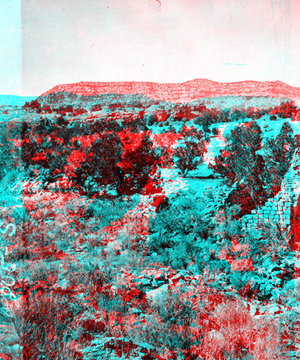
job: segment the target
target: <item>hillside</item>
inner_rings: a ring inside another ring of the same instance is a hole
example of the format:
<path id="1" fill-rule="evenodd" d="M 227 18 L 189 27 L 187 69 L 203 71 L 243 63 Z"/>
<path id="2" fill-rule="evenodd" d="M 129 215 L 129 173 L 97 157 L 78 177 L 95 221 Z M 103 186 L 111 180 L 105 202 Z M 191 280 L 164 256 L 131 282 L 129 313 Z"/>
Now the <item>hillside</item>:
<path id="1" fill-rule="evenodd" d="M 66 106 L 70 105 L 74 107 L 81 107 L 90 110 L 94 104 L 101 104 L 102 106 L 115 105 L 126 107 L 131 106 L 131 107 L 142 106 L 146 108 L 153 106 L 168 108 L 170 109 L 178 104 L 164 101 L 159 101 L 143 95 L 133 95 L 129 94 L 125 95 L 111 94 L 93 95 L 87 96 L 61 91 L 39 96 L 36 100 L 42 105 L 56 106 Z M 282 103 L 289 100 L 288 98 L 273 97 L 267 96 L 233 96 L 202 97 L 187 103 L 187 104 L 192 107 L 203 105 L 210 109 L 212 108 L 223 109 L 237 109 L 244 110 L 250 107 L 254 107 L 260 109 L 278 106 Z"/>
<path id="2" fill-rule="evenodd" d="M 62 84 L 54 87 L 40 96 L 44 96 L 58 92 L 67 92 L 75 94 L 88 96 L 104 94 L 118 94 L 122 95 L 131 94 L 139 94 L 144 95 L 153 99 L 175 103 L 188 102 L 200 98 L 227 96 L 262 96 L 282 98 L 286 98 L 296 100 L 300 100 L 300 88 L 290 86 L 280 81 L 267 82 L 247 81 L 228 83 L 217 82 L 205 79 L 195 79 L 181 84 L 171 83 L 137 82 L 82 82 L 71 84 Z"/>
<path id="3" fill-rule="evenodd" d="M 4 332 L 1 336 L 0 356 L 8 358 L 85 360 L 94 359 L 168 360 L 175 359 L 287 359 L 278 356 L 282 347 L 299 358 L 299 349 L 293 346 L 299 343 L 300 315 L 294 311 L 299 305 L 300 227 L 294 224 L 300 219 L 300 206 L 296 204 L 299 193 L 300 109 L 284 98 L 251 96 L 204 97 L 183 105 L 155 100 L 146 95 L 116 94 L 84 95 L 61 91 L 45 95 L 25 106 L 2 111 L 0 122 L 0 161 L 0 205 L 3 236 L 0 251 L 5 277 L 1 290 L 3 295 L 1 319 Z M 185 176 L 174 153 L 180 146 L 182 162 L 198 164 Z M 232 173 L 222 172 L 208 164 L 216 165 L 221 152 L 225 171 L 230 160 Z M 236 176 L 234 184 L 224 183 L 227 174 Z M 281 185 L 273 191 L 274 179 Z M 235 147 L 228 148 L 233 138 Z M 293 141 L 297 146 L 298 152 L 294 151 Z"/>
<path id="4" fill-rule="evenodd" d="M 107 94 L 83 95 L 75 93 L 63 91 L 56 91 L 58 92 L 49 93 L 39 96 L 36 100 L 43 105 L 45 104 L 50 105 L 72 105 L 73 107 L 80 106 L 85 107 L 88 105 L 99 104 L 116 104 L 126 106 L 132 106 L 132 107 L 136 104 L 146 107 L 159 104 L 166 105 L 166 102 L 158 102 L 146 96 L 137 94 L 137 95 L 128 94 L 124 95 L 117 94 L 111 93 Z"/>

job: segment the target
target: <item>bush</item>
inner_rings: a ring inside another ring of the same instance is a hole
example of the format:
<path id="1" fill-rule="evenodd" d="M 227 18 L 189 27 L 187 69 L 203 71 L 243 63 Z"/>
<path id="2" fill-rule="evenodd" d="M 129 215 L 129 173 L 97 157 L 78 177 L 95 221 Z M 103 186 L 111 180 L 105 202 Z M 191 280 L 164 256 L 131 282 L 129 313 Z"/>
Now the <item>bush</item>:
<path id="1" fill-rule="evenodd" d="M 191 353 L 191 348 L 196 344 L 200 343 L 201 329 L 195 327 L 195 312 L 193 311 L 192 304 L 183 288 L 170 286 L 171 287 L 158 297 L 153 299 L 150 304 L 151 310 L 151 320 L 146 323 L 142 329 L 149 343 L 156 348 L 156 351 L 161 353 L 164 349 L 169 356 L 166 358 L 189 358 L 184 356 Z"/>
<path id="2" fill-rule="evenodd" d="M 95 360 L 99 359 L 104 360 L 117 360 L 124 356 L 129 359 L 133 360 L 154 359 L 151 355 L 151 347 L 146 344 L 135 344 L 130 340 L 126 338 L 122 337 L 118 338 L 103 336 L 97 336 L 91 343 L 91 345 L 87 347 L 82 350 L 83 360 Z"/>
<path id="3" fill-rule="evenodd" d="M 92 196 L 100 191 L 100 189 L 117 189 L 119 185 L 120 181 L 121 168 L 117 165 L 122 159 L 123 150 L 121 141 L 117 134 L 114 133 L 110 134 L 105 133 L 96 140 L 92 145 L 89 151 L 88 157 L 79 165 L 81 166 L 76 169 L 74 183 L 79 189 L 90 196 Z"/>
<path id="4" fill-rule="evenodd" d="M 265 154 L 266 171 L 265 172 L 265 181 L 267 188 L 268 197 L 272 197 L 276 195 L 280 191 L 282 180 L 285 175 L 289 169 L 296 146 L 296 142 L 293 135 L 293 130 L 288 122 L 284 122 L 284 123 L 277 137 L 273 139 L 267 139 L 264 146 Z"/>
<path id="5" fill-rule="evenodd" d="M 44 137 L 39 144 L 33 139 L 29 139 L 23 144 L 22 149 L 22 160 L 23 160 L 25 169 L 28 169 L 29 165 L 41 167 L 40 176 L 42 182 L 45 189 L 50 183 L 56 182 L 58 178 L 63 176 L 64 172 L 64 168 L 67 162 L 67 159 L 71 152 L 66 143 L 62 143 L 53 136 L 49 137 Z"/>
<path id="6" fill-rule="evenodd" d="M 154 252 L 158 254 L 158 261 L 165 265 L 175 268 L 187 269 L 189 265 L 195 265 L 200 272 L 207 266 L 212 270 L 216 269 L 225 272 L 228 270 L 228 264 L 222 260 L 218 259 L 217 256 L 222 244 L 217 244 L 217 237 L 213 234 L 229 231 L 229 230 L 216 228 L 212 218 L 205 217 L 206 205 L 205 199 L 180 194 L 175 198 L 170 199 L 170 206 L 157 213 L 154 219 L 150 219 L 149 226 L 149 253 Z"/>
<path id="7" fill-rule="evenodd" d="M 219 129 L 218 128 L 214 128 L 212 129 L 212 133 L 214 136 L 218 136 L 219 134 Z"/>
<path id="8" fill-rule="evenodd" d="M 140 196 L 137 194 L 129 198 L 127 201 L 119 199 L 112 201 L 106 200 L 102 201 L 98 200 L 94 200 L 89 204 L 84 212 L 84 218 L 90 218 L 95 217 L 99 220 L 101 220 L 101 227 L 108 226 L 112 222 L 114 222 L 123 217 L 128 211 L 132 209 L 138 204 Z"/>
<path id="9" fill-rule="evenodd" d="M 91 111 L 101 111 L 102 109 L 101 104 L 96 104 L 91 107 Z"/>
<path id="10" fill-rule="evenodd" d="M 16 170 L 18 166 L 18 160 L 20 160 L 20 157 L 16 148 L 13 148 L 10 141 L 8 141 L 8 137 L 4 126 L 1 123 L 0 132 L 0 181 L 4 178 L 7 173 L 11 172 Z M 19 164 L 20 167 L 23 164 Z"/>
<path id="11" fill-rule="evenodd" d="M 186 177 L 189 172 L 197 169 L 198 166 L 203 162 L 204 156 L 206 152 L 206 147 L 207 141 L 204 139 L 202 131 L 198 131 L 192 127 L 189 129 L 184 125 L 179 132 L 180 136 L 180 146 L 175 148 L 172 159 L 174 164 L 179 170 L 182 176 Z"/>
<path id="12" fill-rule="evenodd" d="M 267 198 L 275 196 L 280 189 L 282 180 L 290 165 L 295 148 L 295 144 L 292 135 L 292 129 L 288 123 L 284 123 L 279 135 L 274 139 L 267 139 L 263 147 L 264 152 L 261 152 L 262 148 L 262 132 L 259 126 L 256 122 L 251 121 L 245 124 L 238 126 L 231 130 L 231 134 L 226 136 L 228 144 L 215 159 L 215 164 L 210 164 L 210 168 L 223 177 L 230 187 L 235 183 L 239 188 L 244 190 L 246 199 L 248 195 L 252 198 L 252 202 L 249 200 L 245 201 L 242 199 L 238 200 L 242 208 L 242 214 L 247 213 L 256 206 L 262 206 L 266 202 Z"/>
<path id="13" fill-rule="evenodd" d="M 153 185 L 158 188 L 160 184 L 160 176 L 159 171 L 155 179 L 155 174 L 157 170 L 157 166 L 160 157 L 153 145 L 153 143 L 149 135 L 145 134 L 139 146 L 135 149 L 126 151 L 123 158 L 122 163 L 121 180 L 118 189 L 118 193 L 124 195 L 132 195 L 137 193 L 141 193 L 151 179 Z"/>
<path id="14" fill-rule="evenodd" d="M 248 356 L 265 360 L 270 359 L 274 359 L 277 354 L 277 351 L 280 345 L 278 333 L 278 326 L 266 320 L 255 321 L 254 317 L 250 314 L 242 303 L 238 301 L 232 301 L 219 304 L 210 320 L 210 326 L 205 334 L 203 339 L 202 350 L 199 355 L 205 358 L 212 357 L 217 359 L 238 358 L 244 358 Z"/>
<path id="15" fill-rule="evenodd" d="M 44 294 L 40 292 L 28 298 L 22 306 L 12 308 L 14 327 L 18 333 L 20 341 L 23 347 L 23 356 L 27 359 L 37 359 L 44 356 L 57 359 L 62 359 L 65 352 L 65 347 L 66 339 L 71 338 L 70 326 L 72 322 L 81 310 L 80 304 L 76 301 L 63 295 L 56 295 Z"/>
<path id="16" fill-rule="evenodd" d="M 156 124 L 158 120 L 158 119 L 156 114 L 152 114 L 148 116 L 147 125 L 148 126 L 152 126 Z"/>
<path id="17" fill-rule="evenodd" d="M 169 127 L 168 131 L 171 133 L 176 134 L 177 132 L 175 127 L 171 124 Z"/>

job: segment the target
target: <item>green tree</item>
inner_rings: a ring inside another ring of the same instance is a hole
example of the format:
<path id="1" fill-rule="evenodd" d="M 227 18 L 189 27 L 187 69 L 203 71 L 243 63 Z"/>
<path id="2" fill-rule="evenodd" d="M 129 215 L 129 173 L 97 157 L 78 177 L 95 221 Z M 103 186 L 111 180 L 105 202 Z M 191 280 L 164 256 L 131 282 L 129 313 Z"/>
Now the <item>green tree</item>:
<path id="1" fill-rule="evenodd" d="M 172 160 L 176 167 L 179 169 L 182 176 L 186 177 L 189 172 L 197 169 L 198 166 L 203 162 L 204 156 L 207 150 L 206 149 L 207 140 L 203 137 L 203 132 L 196 129 L 192 127 L 189 129 L 184 125 L 179 132 L 180 136 L 180 142 L 179 147 L 176 148 L 173 154 Z"/>
<path id="2" fill-rule="evenodd" d="M 213 120 L 210 114 L 206 113 L 200 117 L 196 117 L 194 121 L 194 123 L 200 126 L 202 126 L 202 128 L 205 134 L 206 139 L 208 135 L 209 134 L 211 133 L 210 127 L 213 122 Z"/>
<path id="3" fill-rule="evenodd" d="M 0 182 L 6 174 L 7 173 L 12 170 L 16 168 L 16 160 L 17 160 L 14 156 L 14 150 L 12 146 L 10 141 L 8 141 L 7 136 L 7 134 L 5 130 L 5 125 L 1 123 L 0 134 Z"/>
<path id="4" fill-rule="evenodd" d="M 216 118 L 217 116 L 217 122 L 229 122 L 230 110 L 231 109 L 225 109 L 217 111 Z"/>
<path id="5" fill-rule="evenodd" d="M 135 149 L 131 150 L 125 152 L 124 157 L 122 163 L 122 179 L 119 186 L 118 190 L 119 194 L 129 195 L 142 192 L 142 191 L 148 182 L 151 176 L 153 181 L 157 186 L 160 179 L 156 179 L 151 175 L 154 175 L 157 169 L 157 166 L 160 159 L 160 152 L 156 151 L 150 138 L 148 134 L 145 134 L 142 140 L 140 145 Z"/>
<path id="6" fill-rule="evenodd" d="M 40 144 L 37 147 L 34 140 L 30 141 L 32 148 L 36 150 L 29 155 L 31 156 L 30 163 L 33 165 L 40 165 L 43 170 L 41 173 L 42 177 L 43 187 L 46 188 L 51 183 L 56 182 L 58 178 L 64 176 L 64 168 L 67 163 L 67 159 L 71 152 L 71 150 L 62 142 L 54 138 L 48 137 L 44 137 Z"/>
<path id="7" fill-rule="evenodd" d="M 226 147 L 221 151 L 220 155 L 215 158 L 215 164 L 210 164 L 210 168 L 223 177 L 229 186 L 231 186 L 235 183 L 241 185 L 248 190 L 252 198 L 256 204 L 260 204 L 262 198 L 265 198 L 264 184 L 265 170 L 265 162 L 263 156 L 258 152 L 261 150 L 262 132 L 258 124 L 254 120 L 240 126 L 236 126 L 231 132 L 231 133 L 225 136 L 227 143 Z"/>
<path id="8" fill-rule="evenodd" d="M 214 136 L 218 136 L 219 134 L 219 129 L 218 128 L 214 128 L 212 129 L 212 133 Z"/>
<path id="9" fill-rule="evenodd" d="M 151 126 L 155 125 L 158 121 L 158 118 L 156 114 L 150 114 L 149 116 L 148 114 L 147 122 L 147 126 Z"/>
<path id="10" fill-rule="evenodd" d="M 258 124 L 253 121 L 251 121 L 234 128 L 229 135 L 225 136 L 228 144 L 215 159 L 215 164 L 210 164 L 210 168 L 222 176 L 230 187 L 235 183 L 249 193 L 255 205 L 261 205 L 265 202 L 267 198 L 275 196 L 280 189 L 281 183 L 290 166 L 292 158 L 296 145 L 293 136 L 293 130 L 287 122 L 283 125 L 278 136 L 274 139 L 267 139 L 262 147 L 262 132 Z"/>
<path id="11" fill-rule="evenodd" d="M 157 171 L 160 158 L 159 153 L 155 149 L 149 135 L 146 134 L 137 148 L 125 152 L 123 157 L 123 149 L 121 139 L 114 133 L 109 134 L 103 134 L 99 139 L 94 142 L 89 150 L 86 160 L 81 163 L 80 167 L 76 169 L 74 182 L 78 186 L 80 190 L 92 195 L 98 193 L 102 189 L 108 191 L 112 190 L 116 191 L 119 196 L 124 195 L 132 195 L 136 193 L 141 193 L 151 178 L 153 185 L 158 186 L 160 180 L 159 173 Z"/>
<path id="12" fill-rule="evenodd" d="M 74 183 L 78 186 L 80 190 L 92 194 L 98 193 L 101 187 L 111 190 L 112 189 L 116 190 L 119 188 L 122 177 L 122 171 L 120 166 L 118 165 L 121 161 L 123 152 L 122 143 L 118 135 L 114 133 L 105 133 L 100 135 L 98 139 L 93 143 L 86 158 L 75 171 L 75 176 Z"/>
<path id="13" fill-rule="evenodd" d="M 288 170 L 297 144 L 294 138 L 293 134 L 293 130 L 288 122 L 284 122 L 279 134 L 273 139 L 267 139 L 264 148 L 266 164 L 267 171 L 266 172 L 266 183 L 271 185 L 268 188 L 268 196 L 274 196 L 280 189 L 282 180 Z"/>
<path id="14" fill-rule="evenodd" d="M 231 112 L 229 118 L 230 122 L 236 122 L 241 120 L 242 122 L 247 116 L 245 112 L 246 111 L 235 110 Z"/>

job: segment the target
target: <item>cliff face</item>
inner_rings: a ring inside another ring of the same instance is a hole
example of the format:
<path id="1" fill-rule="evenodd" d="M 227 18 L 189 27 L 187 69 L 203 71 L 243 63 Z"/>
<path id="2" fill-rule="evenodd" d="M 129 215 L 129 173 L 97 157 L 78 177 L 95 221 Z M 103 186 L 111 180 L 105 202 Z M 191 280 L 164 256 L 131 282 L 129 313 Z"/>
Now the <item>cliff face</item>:
<path id="1" fill-rule="evenodd" d="M 279 81 L 269 82 L 246 81 L 230 83 L 222 83 L 204 79 L 196 79 L 181 84 L 171 83 L 137 82 L 83 82 L 71 84 L 67 84 L 57 85 L 40 96 L 44 96 L 58 92 L 67 92 L 75 94 L 88 96 L 104 94 L 118 94 L 122 95 L 131 94 L 140 94 L 154 99 L 176 103 L 183 102 L 188 102 L 196 99 L 205 97 L 232 96 L 263 96 L 285 98 L 296 100 L 300 100 L 300 88 L 290 86 Z"/>

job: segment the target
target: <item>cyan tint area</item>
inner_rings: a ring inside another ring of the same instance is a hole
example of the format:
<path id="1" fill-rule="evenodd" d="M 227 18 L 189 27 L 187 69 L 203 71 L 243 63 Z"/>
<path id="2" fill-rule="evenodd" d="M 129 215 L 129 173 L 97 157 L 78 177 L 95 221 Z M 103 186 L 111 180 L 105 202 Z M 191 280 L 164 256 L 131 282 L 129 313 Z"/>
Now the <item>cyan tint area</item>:
<path id="1" fill-rule="evenodd" d="M 299 0 L 263 0 L 256 2 L 245 0 L 25 0 L 21 2 L 3 0 L 1 4 L 0 81 L 0 359 L 51 359 L 212 360 L 282 360 L 299 357 L 300 329 L 299 303 L 300 299 L 300 89 L 300 43 Z"/>
<path id="2" fill-rule="evenodd" d="M 293 346 L 300 340 L 294 329 L 298 327 L 299 277 L 300 220 L 299 185 L 300 110 L 293 100 L 282 97 L 236 96 L 198 98 L 185 103 L 168 102 L 142 95 L 108 93 L 89 96 L 89 92 L 108 84 L 79 83 L 68 85 L 17 106 L 18 98 L 5 98 L 15 105 L 1 105 L 0 185 L 2 248 L 2 319 L 6 333 L 1 351 L 15 358 L 21 353 L 23 358 L 108 359 L 126 356 L 130 359 L 181 359 L 238 357 L 242 359 L 272 359 L 281 353 L 281 345 L 298 354 Z M 176 91 L 169 89 L 169 97 L 189 94 L 179 84 Z M 261 86 L 257 91 L 277 91 L 278 82 Z M 296 93 L 297 89 L 285 86 L 282 90 L 289 94 Z M 216 86 L 209 88 L 211 82 L 205 81 L 210 91 L 217 91 Z M 86 92 L 82 96 L 67 89 Z M 244 89 L 251 89 L 251 84 L 244 82 Z M 127 88 L 145 85 L 129 84 Z"/>

